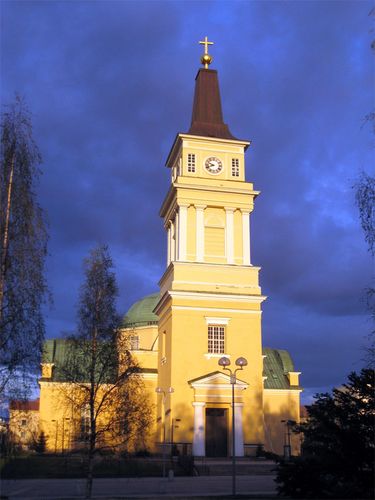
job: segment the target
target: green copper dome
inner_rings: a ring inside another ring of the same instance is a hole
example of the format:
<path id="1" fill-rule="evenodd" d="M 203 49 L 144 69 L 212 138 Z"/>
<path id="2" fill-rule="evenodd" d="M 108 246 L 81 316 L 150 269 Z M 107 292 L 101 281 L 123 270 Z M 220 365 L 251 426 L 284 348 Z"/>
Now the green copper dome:
<path id="1" fill-rule="evenodd" d="M 157 324 L 158 320 L 158 316 L 153 313 L 153 308 L 154 309 L 159 300 L 159 293 L 155 293 L 144 297 L 132 305 L 126 314 L 123 319 L 123 327 L 128 327 L 143 326 L 148 325 Z"/>

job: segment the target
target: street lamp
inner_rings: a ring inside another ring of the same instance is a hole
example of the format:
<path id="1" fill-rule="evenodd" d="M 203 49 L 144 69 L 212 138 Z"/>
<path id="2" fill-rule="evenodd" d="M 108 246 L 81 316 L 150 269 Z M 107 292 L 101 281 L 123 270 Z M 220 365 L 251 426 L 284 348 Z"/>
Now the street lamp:
<path id="1" fill-rule="evenodd" d="M 52 419 L 51 422 L 55 423 L 55 455 L 57 452 L 58 435 L 58 420 L 54 419 Z"/>
<path id="2" fill-rule="evenodd" d="M 230 383 L 232 386 L 232 494 L 234 498 L 236 495 L 236 464 L 235 441 L 235 416 L 234 393 L 234 386 L 236 383 L 236 373 L 241 370 L 248 364 L 247 360 L 243 357 L 236 358 L 235 364 L 238 368 L 232 370 L 228 367 L 231 363 L 229 358 L 225 357 L 221 357 L 218 362 L 219 366 L 221 366 L 224 370 L 229 371 L 230 377 Z"/>
<path id="3" fill-rule="evenodd" d="M 166 392 L 162 387 L 156 387 L 155 392 L 163 395 L 162 403 L 163 403 L 164 411 L 164 415 L 163 436 L 163 477 L 165 477 L 166 469 L 166 427 L 165 418 L 166 414 L 165 407 L 167 394 L 172 394 L 175 390 L 171 387 L 168 388 Z"/>
<path id="4" fill-rule="evenodd" d="M 284 441 L 284 460 L 289 461 L 291 457 L 291 429 L 296 423 L 296 421 L 292 420 L 281 420 L 281 423 L 285 423 L 286 427 L 286 429 Z"/>
<path id="5" fill-rule="evenodd" d="M 177 423 L 181 422 L 181 419 L 179 418 L 172 418 L 171 437 L 171 457 L 173 461 L 174 451 L 174 429 L 180 428 L 179 427 L 179 425 L 175 423 Z"/>

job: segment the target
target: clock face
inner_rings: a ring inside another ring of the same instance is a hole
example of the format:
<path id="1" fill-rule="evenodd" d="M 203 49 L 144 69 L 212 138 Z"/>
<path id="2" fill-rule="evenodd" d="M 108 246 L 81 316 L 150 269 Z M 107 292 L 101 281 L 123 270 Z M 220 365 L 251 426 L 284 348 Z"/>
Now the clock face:
<path id="1" fill-rule="evenodd" d="M 205 168 L 209 173 L 214 174 L 218 174 L 222 171 L 223 167 L 222 163 L 220 159 L 216 157 L 210 157 L 206 159 L 205 164 Z"/>

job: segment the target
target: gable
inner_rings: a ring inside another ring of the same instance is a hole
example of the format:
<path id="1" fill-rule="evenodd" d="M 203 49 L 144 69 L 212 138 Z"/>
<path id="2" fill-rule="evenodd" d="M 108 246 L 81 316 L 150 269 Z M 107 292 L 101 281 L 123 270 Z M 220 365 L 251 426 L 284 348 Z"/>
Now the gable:
<path id="1" fill-rule="evenodd" d="M 189 385 L 190 385 L 194 388 L 228 388 L 228 385 L 230 385 L 230 376 L 223 372 L 219 371 L 215 371 L 194 379 L 188 381 Z M 247 383 L 237 378 L 235 385 L 239 388 L 244 389 L 248 387 Z"/>

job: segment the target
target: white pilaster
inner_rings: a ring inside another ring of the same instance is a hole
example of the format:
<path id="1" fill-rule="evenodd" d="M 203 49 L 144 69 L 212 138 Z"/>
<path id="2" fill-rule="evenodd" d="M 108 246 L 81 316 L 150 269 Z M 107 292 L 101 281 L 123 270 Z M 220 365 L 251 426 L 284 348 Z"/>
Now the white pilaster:
<path id="1" fill-rule="evenodd" d="M 234 264 L 234 208 L 225 207 L 226 215 L 226 229 L 225 233 L 226 241 L 226 255 L 228 264 Z"/>
<path id="2" fill-rule="evenodd" d="M 175 259 L 176 243 L 175 239 L 176 237 L 175 222 L 171 220 L 170 227 L 170 260 L 172 263 Z"/>
<path id="3" fill-rule="evenodd" d="M 193 447 L 193 456 L 205 456 L 205 437 L 204 416 L 204 412 L 205 402 L 193 402 L 194 412 L 194 424 Z"/>
<path id="4" fill-rule="evenodd" d="M 172 239 L 171 234 L 172 232 L 171 221 L 168 222 L 167 233 L 167 267 L 168 267 L 171 261 L 171 249 Z"/>
<path id="5" fill-rule="evenodd" d="M 179 260 L 179 213 L 180 212 L 176 211 L 175 216 L 175 223 L 174 227 L 175 243 L 174 256 L 174 260 Z"/>
<path id="6" fill-rule="evenodd" d="M 243 264 L 246 265 L 251 265 L 250 258 L 250 223 L 249 216 L 250 212 L 245 210 L 241 210 L 242 214 L 242 221 L 243 243 Z"/>
<path id="7" fill-rule="evenodd" d="M 195 205 L 196 213 L 196 261 L 203 262 L 204 258 L 204 209 L 207 207 L 203 205 Z"/>
<path id="8" fill-rule="evenodd" d="M 188 205 L 179 205 L 179 216 L 178 221 L 179 219 L 178 228 L 178 260 L 182 261 L 186 261 L 187 257 L 186 255 L 187 253 L 187 211 Z"/>
<path id="9" fill-rule="evenodd" d="M 242 415 L 243 403 L 235 403 L 235 454 L 238 458 L 244 456 L 243 430 L 243 424 Z"/>

